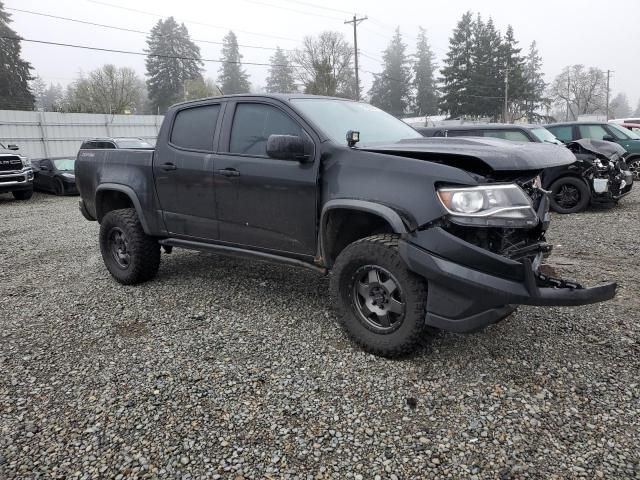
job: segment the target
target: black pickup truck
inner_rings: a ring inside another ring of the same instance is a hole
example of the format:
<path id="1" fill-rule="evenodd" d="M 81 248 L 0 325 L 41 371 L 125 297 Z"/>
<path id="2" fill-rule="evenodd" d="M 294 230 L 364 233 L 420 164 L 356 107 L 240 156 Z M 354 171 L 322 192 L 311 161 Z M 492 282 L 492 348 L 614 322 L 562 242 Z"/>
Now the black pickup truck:
<path id="1" fill-rule="evenodd" d="M 80 150 L 75 168 L 82 215 L 100 223 L 99 243 L 104 261 L 113 278 L 126 285 L 151 280 L 159 270 L 161 247 L 168 253 L 175 247 L 243 256 L 306 267 L 331 274 L 331 290 L 342 324 L 350 336 L 368 351 L 389 357 L 411 352 L 434 327 L 456 332 L 474 331 L 509 316 L 518 305 L 580 305 L 611 299 L 615 293 L 615 283 L 585 289 L 577 283 L 547 276 L 540 269 L 541 261 L 552 247 L 544 241 L 549 221 L 549 198 L 539 184 L 540 171 L 576 161 L 570 150 L 543 144 L 513 144 L 493 139 L 447 138 L 429 140 L 399 120 L 367 104 L 342 99 L 300 95 L 246 95 L 211 98 L 174 105 L 166 115 L 154 150 L 98 149 Z"/>

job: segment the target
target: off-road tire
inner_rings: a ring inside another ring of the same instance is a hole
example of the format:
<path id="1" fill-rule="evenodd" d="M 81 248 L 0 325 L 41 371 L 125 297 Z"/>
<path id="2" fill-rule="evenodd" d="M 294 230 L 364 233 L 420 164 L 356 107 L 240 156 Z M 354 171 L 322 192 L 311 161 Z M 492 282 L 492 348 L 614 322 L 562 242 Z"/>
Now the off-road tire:
<path id="1" fill-rule="evenodd" d="M 120 283 L 126 285 L 138 284 L 150 280 L 156 276 L 160 263 L 160 246 L 154 238 L 146 235 L 136 213 L 135 209 L 129 208 L 110 211 L 103 218 L 100 227 L 99 242 L 103 260 L 110 274 Z M 113 241 L 112 236 L 116 233 L 124 237 L 129 257 L 128 265 L 123 266 L 117 261 L 113 249 Z"/>
<path id="2" fill-rule="evenodd" d="M 568 176 L 555 180 L 550 187 L 550 206 L 553 211 L 562 214 L 568 214 L 580 212 L 586 209 L 590 203 L 591 197 L 591 192 L 589 186 L 582 180 L 575 177 Z M 558 203 L 556 197 L 564 186 L 577 189 L 580 196 L 578 202 L 574 205 L 570 207 L 566 207 Z"/>
<path id="3" fill-rule="evenodd" d="M 14 191 L 12 193 L 15 199 L 18 200 L 28 200 L 32 197 L 33 193 L 33 189 L 28 189 L 24 190 L 20 190 Z"/>
<path id="4" fill-rule="evenodd" d="M 425 337 L 433 333 L 433 329 L 425 325 L 425 317 L 427 293 L 427 286 L 424 280 L 409 270 L 398 252 L 398 236 L 391 234 L 380 234 L 367 237 L 348 245 L 338 256 L 332 270 L 330 284 L 333 305 L 337 307 L 339 319 L 342 327 L 353 341 L 370 353 L 391 358 L 409 355 L 423 345 Z M 388 333 L 379 333 L 374 331 L 364 323 L 358 312 L 354 296 L 354 284 L 358 270 L 368 266 L 377 266 L 391 273 L 398 283 L 404 299 L 404 316 L 396 330 Z"/>

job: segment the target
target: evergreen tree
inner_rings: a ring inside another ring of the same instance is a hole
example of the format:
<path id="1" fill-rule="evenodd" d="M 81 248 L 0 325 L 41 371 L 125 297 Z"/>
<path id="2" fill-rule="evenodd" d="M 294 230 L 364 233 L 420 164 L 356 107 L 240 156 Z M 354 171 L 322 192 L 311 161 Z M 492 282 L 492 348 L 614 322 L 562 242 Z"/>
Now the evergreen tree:
<path id="1" fill-rule="evenodd" d="M 413 67 L 414 77 L 413 86 L 415 90 L 415 114 L 419 116 L 426 115 L 434 115 L 438 113 L 438 100 L 436 86 L 434 77 L 436 68 L 435 61 L 435 56 L 429 45 L 425 29 L 420 26 L 416 51 L 416 59 Z"/>
<path id="2" fill-rule="evenodd" d="M 406 46 L 403 41 L 398 27 L 389 45 L 383 54 L 383 70 L 380 74 L 376 74 L 374 81 L 369 93 L 371 104 L 376 106 L 394 115 L 399 116 L 407 112 L 411 99 L 411 69 L 409 60 L 406 54 Z"/>
<path id="3" fill-rule="evenodd" d="M 507 117 L 504 121 L 510 122 L 521 116 L 524 109 L 524 104 L 527 94 L 527 87 L 525 79 L 525 60 L 521 55 L 521 48 L 518 47 L 518 42 L 515 38 L 513 28 L 509 25 L 503 40 L 500 62 L 501 72 L 500 78 L 504 80 L 508 77 L 508 108 Z"/>
<path id="4" fill-rule="evenodd" d="M 4 3 L 0 0 L 0 37 L 5 37 L 0 39 L 0 109 L 21 110 L 32 110 L 34 105 L 34 97 L 30 88 L 29 81 L 33 78 L 30 72 L 32 68 L 29 62 L 22 60 L 20 38 L 14 30 L 9 27 L 11 20 L 10 15 L 4 11 Z"/>
<path id="5" fill-rule="evenodd" d="M 469 89 L 471 84 L 470 78 L 472 62 L 471 56 L 473 48 L 473 36 L 474 24 L 471 11 L 464 13 L 454 30 L 449 42 L 449 50 L 444 61 L 444 66 L 441 70 L 441 90 L 442 94 L 439 105 L 441 110 L 453 117 L 469 113 L 470 105 Z"/>
<path id="6" fill-rule="evenodd" d="M 288 93 L 297 92 L 297 88 L 294 81 L 293 70 L 290 65 L 288 58 L 284 52 L 280 47 L 277 47 L 275 52 L 270 61 L 271 65 L 268 76 L 266 80 L 266 93 Z"/>
<path id="7" fill-rule="evenodd" d="M 241 63 L 242 55 L 240 54 L 236 35 L 231 31 L 223 38 L 222 56 L 223 63 L 219 70 L 218 83 L 223 93 L 228 94 L 247 93 L 250 89 L 250 85 L 247 74 L 242 67 Z"/>
<path id="8" fill-rule="evenodd" d="M 631 116 L 632 111 L 627 95 L 624 93 L 619 93 L 610 101 L 609 110 L 611 118 L 622 118 Z"/>
<path id="9" fill-rule="evenodd" d="M 633 114 L 635 116 L 640 117 L 640 100 L 639 98 L 638 103 L 636 109 Z"/>
<path id="10" fill-rule="evenodd" d="M 546 85 L 542 71 L 542 60 L 537 49 L 537 45 L 534 40 L 529 47 L 529 51 L 524 62 L 524 72 L 523 74 L 525 87 L 523 107 L 523 110 L 529 122 L 534 122 L 540 116 L 535 113 L 543 104 Z"/>
<path id="11" fill-rule="evenodd" d="M 165 20 L 161 20 L 153 27 L 147 40 L 148 47 L 146 51 L 148 55 L 146 62 L 148 95 L 153 113 L 166 111 L 169 106 L 185 98 L 185 81 L 190 80 L 200 79 L 203 62 L 201 61 L 200 50 L 191 40 L 187 29 L 184 24 L 178 24 L 172 16 Z"/>
<path id="12" fill-rule="evenodd" d="M 501 61 L 502 45 L 501 34 L 496 30 L 491 17 L 485 25 L 480 15 L 478 15 L 473 27 L 473 45 L 471 53 L 471 67 L 470 84 L 467 90 L 467 114 L 479 117 L 490 117 L 495 120 L 499 117 L 502 109 L 504 94 L 504 68 Z"/>

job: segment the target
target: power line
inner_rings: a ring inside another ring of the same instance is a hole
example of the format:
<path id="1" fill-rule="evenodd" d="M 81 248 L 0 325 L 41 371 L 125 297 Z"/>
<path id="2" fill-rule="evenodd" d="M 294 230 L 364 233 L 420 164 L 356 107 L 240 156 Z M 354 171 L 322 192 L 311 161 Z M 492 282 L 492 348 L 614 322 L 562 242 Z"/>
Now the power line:
<path id="1" fill-rule="evenodd" d="M 283 0 L 287 2 L 298 4 L 313 7 L 311 8 L 316 8 L 328 11 L 332 11 L 345 14 L 352 14 L 352 12 L 344 10 L 328 7 L 308 2 L 301 1 L 297 0 Z"/>
<path id="2" fill-rule="evenodd" d="M 5 7 L 4 9 L 18 12 L 66 21 L 92 26 L 140 34 L 148 35 L 150 32 L 145 31 L 103 24 L 65 17 L 39 12 L 14 8 Z M 268 47 L 242 44 L 238 44 L 239 47 L 269 50 L 276 50 L 276 47 Z M 192 39 L 193 42 L 212 44 L 223 45 L 223 42 L 219 41 L 196 39 Z"/>
<path id="3" fill-rule="evenodd" d="M 84 45 L 62 43 L 9 36 L 0 36 L 0 39 L 4 39 L 49 45 L 105 52 L 127 54 L 132 55 L 171 59 L 186 60 L 230 64 L 236 64 L 258 66 L 272 66 L 296 68 L 301 66 L 292 64 L 287 65 L 283 64 L 276 64 L 253 62 L 225 61 L 226 60 L 210 59 L 181 56 L 156 54 L 150 53 L 122 50 L 88 46 Z"/>
<path id="4" fill-rule="evenodd" d="M 215 25 L 189 19 L 173 17 L 182 22 L 224 30 L 235 30 L 235 31 L 251 35 L 260 36 L 282 40 L 293 41 L 298 42 L 299 40 L 288 37 L 284 37 L 273 35 L 237 29 L 232 29 L 226 26 Z M 158 18 L 163 18 L 166 16 L 151 12 L 113 4 L 96 0 L 87 0 L 88 2 L 101 5 L 132 12 L 152 16 Z"/>
<path id="5" fill-rule="evenodd" d="M 327 18 L 333 20 L 340 20 L 341 18 L 333 16 L 324 15 L 312 12 L 307 12 L 300 10 L 290 8 L 269 3 L 256 0 L 242 0 L 244 1 L 255 4 L 289 11 L 305 15 L 310 15 L 310 16 Z"/>

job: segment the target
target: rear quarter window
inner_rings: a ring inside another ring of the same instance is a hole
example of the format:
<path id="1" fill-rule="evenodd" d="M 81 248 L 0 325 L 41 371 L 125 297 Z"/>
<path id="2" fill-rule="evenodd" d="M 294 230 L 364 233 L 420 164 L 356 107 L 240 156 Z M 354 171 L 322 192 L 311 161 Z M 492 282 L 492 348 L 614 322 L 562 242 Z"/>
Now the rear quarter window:
<path id="1" fill-rule="evenodd" d="M 176 114 L 170 138 L 170 141 L 174 146 L 190 150 L 213 151 L 213 141 L 217 122 L 220 110 L 220 105 L 207 105 L 203 106 L 193 107 L 181 110 Z"/>

